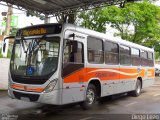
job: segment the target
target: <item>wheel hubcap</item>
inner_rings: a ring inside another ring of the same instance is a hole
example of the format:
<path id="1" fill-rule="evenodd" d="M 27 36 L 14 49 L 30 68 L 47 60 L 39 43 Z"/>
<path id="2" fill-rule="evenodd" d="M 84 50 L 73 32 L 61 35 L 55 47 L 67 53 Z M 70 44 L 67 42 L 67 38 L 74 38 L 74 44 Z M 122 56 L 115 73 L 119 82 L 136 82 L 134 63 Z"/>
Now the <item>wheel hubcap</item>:
<path id="1" fill-rule="evenodd" d="M 95 96 L 94 91 L 91 89 L 90 88 L 87 92 L 86 98 L 88 103 L 88 104 L 92 104 L 94 102 Z"/>

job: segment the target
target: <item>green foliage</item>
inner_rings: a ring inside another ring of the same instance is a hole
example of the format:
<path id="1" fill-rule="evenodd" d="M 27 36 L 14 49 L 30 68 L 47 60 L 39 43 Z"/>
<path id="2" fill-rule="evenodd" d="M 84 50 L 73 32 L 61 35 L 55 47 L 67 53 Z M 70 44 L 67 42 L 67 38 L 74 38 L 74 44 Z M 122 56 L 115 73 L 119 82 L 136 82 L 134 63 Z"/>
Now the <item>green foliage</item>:
<path id="1" fill-rule="evenodd" d="M 145 0 L 143 2 L 131 3 L 127 3 L 124 8 L 121 8 L 117 6 L 106 6 L 105 8 L 101 9 L 97 9 L 85 12 L 80 13 L 79 17 L 80 19 L 80 25 L 100 32 L 105 32 L 105 24 L 107 24 L 111 27 L 119 31 L 115 33 L 115 36 L 119 36 L 123 39 L 136 43 L 146 46 L 154 48 L 160 55 L 160 46 L 159 42 L 160 38 L 160 9 L 159 7 L 152 4 L 149 1 Z"/>
<path id="2" fill-rule="evenodd" d="M 158 17 L 159 18 L 160 18 L 159 13 L 160 15 L 160 11 L 159 7 L 156 6 L 150 3 L 151 2 L 143 1 L 145 2 L 135 3 L 129 3 L 123 8 L 119 8 L 115 6 L 110 7 L 103 10 L 103 15 L 106 16 L 106 20 L 107 22 L 112 24 L 111 28 L 112 27 L 118 30 L 120 32 L 115 35 L 119 35 L 124 39 L 137 43 L 144 44 L 149 41 L 158 37 L 159 37 L 160 27 L 158 23 L 159 23 Z M 133 30 L 132 32 L 127 29 L 131 26 L 133 26 Z M 146 44 L 147 46 L 148 44 L 148 43 Z"/>
<path id="3" fill-rule="evenodd" d="M 83 26 L 90 29 L 101 32 L 105 32 L 106 30 L 105 24 L 106 24 L 105 18 L 102 13 L 102 9 L 96 8 L 96 9 L 85 11 L 87 12 L 80 12 L 82 13 L 78 14 L 78 18 L 79 18 L 77 22 L 77 24 L 80 24 L 78 25 Z"/>
<path id="4" fill-rule="evenodd" d="M 12 51 L 13 45 L 9 44 L 8 52 L 7 57 L 7 58 L 11 58 Z M 3 58 L 2 52 L 2 48 L 0 48 L 0 58 Z"/>
<path id="5" fill-rule="evenodd" d="M 155 52 L 155 60 L 158 60 L 160 57 L 160 56 L 159 52 Z"/>
<path id="6" fill-rule="evenodd" d="M 76 16 L 76 13 L 64 14 L 66 13 L 62 13 L 57 16 L 56 17 L 57 22 L 60 23 L 67 23 L 65 22 L 73 24 L 75 23 Z"/>
<path id="7" fill-rule="evenodd" d="M 26 15 L 27 17 L 31 16 L 31 17 L 35 16 L 40 18 L 40 20 L 45 20 L 45 16 L 31 10 L 27 10 L 29 11 L 26 11 Z"/>
<path id="8" fill-rule="evenodd" d="M 2 53 L 2 49 L 0 47 L 0 58 L 3 58 Z"/>
<path id="9" fill-rule="evenodd" d="M 123 39 L 128 40 L 132 42 L 140 44 L 146 46 L 155 48 L 155 50 L 160 52 L 159 37 L 160 39 L 160 27 L 159 23 L 160 13 L 160 9 L 159 7 L 154 5 L 147 1 L 143 1 L 145 2 L 135 3 L 130 3 L 126 4 L 125 8 L 121 8 L 123 9 L 114 6 L 107 8 L 103 10 L 103 15 L 106 15 L 106 21 L 112 25 L 111 27 L 112 27 L 118 30 L 119 32 L 114 35 L 122 36 L 120 37 Z M 131 32 L 128 28 L 132 26 L 133 28 L 133 30 Z"/>
<path id="10" fill-rule="evenodd" d="M 10 36 L 16 36 L 16 34 L 18 30 L 19 29 L 15 27 L 11 27 L 10 34 Z"/>

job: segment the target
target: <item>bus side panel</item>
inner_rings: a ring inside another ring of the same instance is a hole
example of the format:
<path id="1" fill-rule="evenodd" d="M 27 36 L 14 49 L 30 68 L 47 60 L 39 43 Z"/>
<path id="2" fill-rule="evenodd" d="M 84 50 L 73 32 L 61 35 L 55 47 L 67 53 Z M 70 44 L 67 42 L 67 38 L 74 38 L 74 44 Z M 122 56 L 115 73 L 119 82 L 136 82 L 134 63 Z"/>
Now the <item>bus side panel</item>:
<path id="1" fill-rule="evenodd" d="M 87 71 L 87 80 L 89 80 L 95 78 L 99 79 L 101 82 L 101 87 L 102 93 L 101 91 L 101 96 L 105 96 L 113 94 L 117 91 L 119 91 L 116 89 L 118 89 L 116 85 L 117 83 L 118 85 L 119 80 L 118 82 L 119 78 L 119 73 L 116 71 L 119 71 L 119 66 L 109 67 L 109 66 L 106 68 L 98 68 L 98 65 L 97 68 L 88 68 Z M 94 67 L 91 65 L 90 65 L 90 66 Z"/>
<path id="2" fill-rule="evenodd" d="M 82 70 L 77 71 L 74 73 L 64 78 L 63 88 L 62 103 L 62 104 L 66 104 L 71 103 L 82 101 L 84 100 L 85 89 L 84 84 L 85 77 L 84 72 L 85 74 L 85 69 L 80 69 Z"/>
<path id="3" fill-rule="evenodd" d="M 121 73 L 120 74 L 120 80 L 121 80 L 124 82 L 122 83 L 123 85 L 121 89 L 123 89 L 120 91 L 125 92 L 134 90 L 136 82 L 137 76 L 139 75 L 138 70 L 137 68 L 131 68 L 123 66 L 121 66 L 120 69 Z"/>
<path id="4" fill-rule="evenodd" d="M 121 68 L 120 69 L 116 68 L 118 69 L 108 68 L 111 69 L 110 73 L 113 70 L 114 73 L 118 74 L 118 77 L 116 78 L 113 77 L 108 79 L 108 78 L 105 79 L 107 80 L 103 81 L 102 85 L 103 83 L 103 92 L 102 96 L 110 95 L 114 94 L 121 93 L 129 91 L 134 90 L 134 89 L 136 82 L 137 76 L 138 74 L 137 69 L 131 69 L 125 68 L 121 66 Z"/>
<path id="5" fill-rule="evenodd" d="M 87 80 L 97 79 L 101 81 L 101 83 L 102 91 L 101 96 L 105 96 L 115 94 L 129 91 L 134 90 L 134 88 L 138 74 L 137 69 L 138 68 L 134 69 L 124 68 L 119 69 L 119 66 L 109 66 L 108 64 L 107 68 L 101 67 L 103 68 L 98 68 L 98 64 L 96 68 L 93 67 L 96 65 L 88 65 L 87 72 L 87 77 L 86 75 Z"/>
<path id="6" fill-rule="evenodd" d="M 143 84 L 141 85 L 143 85 L 142 88 L 143 88 L 153 85 L 155 81 L 155 72 L 154 68 L 146 68 L 144 74 Z"/>
<path id="7" fill-rule="evenodd" d="M 134 74 L 138 75 L 138 74 L 136 70 L 134 69 L 125 69 L 123 68 L 119 69 L 119 66 L 109 66 L 108 64 L 107 68 L 98 68 L 98 66 L 97 64 L 97 68 L 93 68 L 93 65 L 89 65 L 87 69 L 87 80 L 97 79 L 101 81 L 102 92 L 101 95 L 102 97 L 105 96 L 120 93 L 128 91 L 134 90 L 134 87 L 136 82 L 135 78 L 136 78 Z M 136 71 L 136 73 L 134 73 L 135 71 Z M 121 80 L 120 78 L 121 75 Z"/>
<path id="8" fill-rule="evenodd" d="M 80 42 L 83 46 L 84 50 L 83 51 L 84 62 L 83 64 L 84 66 L 79 69 L 77 69 L 73 70 L 73 69 L 77 63 L 74 64 L 74 63 L 68 68 L 65 70 L 69 73 L 68 75 L 64 77 L 63 82 L 63 87 L 62 100 L 62 104 L 67 104 L 77 102 L 83 101 L 85 97 L 85 75 L 86 71 L 85 67 L 85 61 L 86 45 L 86 35 L 80 33 L 75 31 L 76 30 L 71 30 L 67 29 L 65 32 L 65 39 L 69 39 L 70 39 L 72 42 L 74 38 L 74 40 L 75 41 Z M 75 38 L 70 37 L 68 38 L 68 36 L 72 35 L 74 32 L 74 37 Z M 69 71 L 72 71 L 70 74 Z"/>

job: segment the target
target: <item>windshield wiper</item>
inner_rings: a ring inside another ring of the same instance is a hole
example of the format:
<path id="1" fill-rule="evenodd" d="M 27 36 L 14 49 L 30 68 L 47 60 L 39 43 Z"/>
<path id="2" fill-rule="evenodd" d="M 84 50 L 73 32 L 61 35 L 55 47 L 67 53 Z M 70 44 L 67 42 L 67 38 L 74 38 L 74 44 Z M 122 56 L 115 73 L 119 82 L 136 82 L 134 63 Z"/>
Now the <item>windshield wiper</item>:
<path id="1" fill-rule="evenodd" d="M 39 44 L 41 41 L 42 40 L 46 38 L 46 35 L 43 35 L 41 39 L 40 37 L 38 41 L 38 39 L 33 39 L 32 42 L 30 42 L 26 52 L 28 52 L 29 49 L 29 53 L 33 53 L 31 52 L 36 51 L 39 49 Z"/>
<path id="2" fill-rule="evenodd" d="M 46 38 L 46 35 L 43 35 L 42 38 L 36 39 L 32 39 L 32 40 L 29 44 L 27 48 L 27 51 L 25 51 L 26 55 L 27 64 L 27 68 L 31 66 L 31 63 L 33 52 L 37 52 L 38 51 L 40 47 L 39 44 L 41 41 L 42 40 Z M 23 49 L 25 49 L 24 44 L 22 41 L 23 44 L 22 45 Z M 26 62 L 26 61 L 25 60 L 25 62 Z"/>
<path id="3" fill-rule="evenodd" d="M 24 45 L 24 39 L 25 41 L 24 37 L 21 37 L 20 41 L 22 46 L 22 48 L 23 50 L 26 55 L 25 59 L 26 57 L 25 62 L 25 64 L 27 60 L 28 61 L 27 53 L 28 49 L 27 47 L 27 52 Z"/>
<path id="4" fill-rule="evenodd" d="M 20 41 L 21 41 L 22 46 L 24 53 L 26 53 L 24 43 L 23 39 L 24 40 L 25 40 L 24 37 L 21 37 Z"/>

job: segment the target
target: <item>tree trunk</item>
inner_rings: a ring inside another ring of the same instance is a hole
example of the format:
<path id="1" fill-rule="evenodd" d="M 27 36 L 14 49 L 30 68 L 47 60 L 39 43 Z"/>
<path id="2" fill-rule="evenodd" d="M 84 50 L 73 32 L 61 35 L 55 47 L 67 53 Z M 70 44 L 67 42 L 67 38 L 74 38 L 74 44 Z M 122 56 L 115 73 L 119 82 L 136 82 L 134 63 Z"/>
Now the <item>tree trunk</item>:
<path id="1" fill-rule="evenodd" d="M 75 15 L 76 17 L 76 13 L 72 13 L 68 14 L 62 13 L 61 15 L 57 16 L 56 17 L 58 23 L 69 23 L 74 24 L 76 19 Z"/>
<path id="2" fill-rule="evenodd" d="M 45 15 L 44 23 L 46 23 L 44 24 L 50 23 L 50 17 L 49 19 L 48 15 Z"/>

